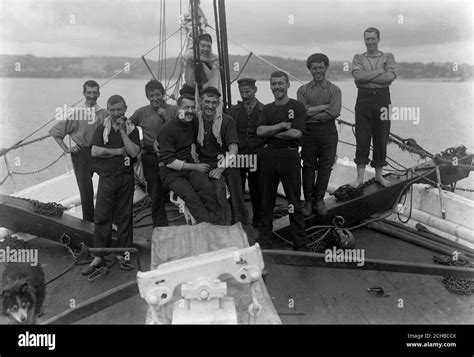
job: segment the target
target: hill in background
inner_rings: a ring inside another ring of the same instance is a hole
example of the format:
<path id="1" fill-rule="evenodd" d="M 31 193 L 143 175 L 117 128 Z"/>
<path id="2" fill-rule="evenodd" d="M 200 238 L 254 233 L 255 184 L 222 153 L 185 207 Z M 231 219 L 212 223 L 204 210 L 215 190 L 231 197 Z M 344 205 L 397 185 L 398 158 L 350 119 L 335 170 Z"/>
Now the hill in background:
<path id="1" fill-rule="evenodd" d="M 55 78 L 66 77 L 73 78 L 78 77 L 107 78 L 125 68 L 128 69 L 120 74 L 120 78 L 146 79 L 152 77 L 141 59 L 137 60 L 131 57 L 55 57 L 51 58 L 28 55 L 0 55 L 0 77 L 38 77 Z M 465 64 L 456 65 L 452 63 L 416 63 L 399 62 L 399 78 L 410 79 L 436 79 L 467 80 L 474 77 L 474 66 Z M 306 68 L 305 61 L 301 60 L 269 56 L 263 56 L 265 59 L 302 80 L 310 80 L 311 78 Z M 258 80 L 266 80 L 274 69 L 269 65 L 256 57 L 252 56 L 241 75 L 252 77 Z M 332 61 L 326 77 L 336 80 L 352 79 L 350 72 L 351 68 L 351 62 Z M 170 58 L 165 61 L 166 77 L 177 76 L 181 64 L 174 58 Z M 241 70 L 248 56 L 240 56 L 230 55 L 229 62 L 232 70 L 231 78 L 235 78 L 239 72 L 232 69 L 238 66 Z M 146 59 L 155 74 L 158 70 L 158 62 Z"/>

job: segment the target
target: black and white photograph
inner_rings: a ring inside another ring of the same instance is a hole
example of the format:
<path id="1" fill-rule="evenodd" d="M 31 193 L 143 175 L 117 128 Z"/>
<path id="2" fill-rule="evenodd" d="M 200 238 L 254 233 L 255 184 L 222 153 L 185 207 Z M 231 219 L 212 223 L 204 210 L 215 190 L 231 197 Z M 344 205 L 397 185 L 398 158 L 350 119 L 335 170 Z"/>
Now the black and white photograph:
<path id="1" fill-rule="evenodd" d="M 133 337 L 125 351 L 149 350 L 157 331 L 151 325 L 180 325 L 160 328 L 170 337 L 189 324 L 181 335 L 206 346 L 206 338 L 196 337 L 204 325 L 258 325 L 258 339 L 270 332 L 268 325 L 292 325 L 272 338 L 286 347 L 301 330 L 301 344 L 315 348 L 330 334 L 338 343 L 326 349 L 350 351 L 350 342 L 362 335 L 357 351 L 370 351 L 387 340 L 385 352 L 454 354 L 474 351 L 469 331 L 474 324 L 474 147 L 474 56 L 473 27 L 474 5 L 471 1 L 343 0 L 0 0 L 0 250 L 2 351 L 92 351 L 94 346 L 70 346 L 73 336 L 98 340 L 105 324 L 117 331 L 116 340 Z M 243 330 L 215 330 L 232 350 L 231 335 Z M 72 333 L 73 324 L 87 327 Z M 181 347 L 193 352 L 193 344 Z"/>

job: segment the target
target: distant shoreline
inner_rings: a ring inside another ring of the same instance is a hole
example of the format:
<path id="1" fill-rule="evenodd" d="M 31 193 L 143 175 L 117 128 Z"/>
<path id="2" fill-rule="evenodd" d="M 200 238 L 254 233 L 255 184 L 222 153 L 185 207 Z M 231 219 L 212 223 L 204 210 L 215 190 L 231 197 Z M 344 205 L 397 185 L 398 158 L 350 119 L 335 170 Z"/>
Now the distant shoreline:
<path id="1" fill-rule="evenodd" d="M 459 77 L 451 77 L 449 78 L 397 78 L 397 81 L 424 82 L 474 82 L 474 78 L 467 78 L 463 80 Z M 108 79 L 109 77 L 90 76 L 72 77 L 74 76 L 66 77 L 58 77 L 54 76 L 50 77 L 42 76 L 32 76 L 28 77 L 24 76 L 0 76 L 0 78 L 30 79 L 79 79 L 86 80 L 91 78 L 99 80 L 102 79 Z M 331 81 L 338 82 L 351 82 L 354 80 L 351 78 L 341 78 L 337 79 L 329 77 L 327 79 Z M 146 77 L 141 78 L 121 77 L 116 77 L 116 79 L 127 80 L 148 80 L 152 78 Z M 269 78 L 256 78 L 257 81 L 267 81 Z M 308 82 L 312 79 L 306 78 L 301 79 L 305 82 Z M 176 78 L 172 78 L 171 81 L 172 82 L 178 79 Z"/>
<path id="2" fill-rule="evenodd" d="M 120 73 L 116 78 L 149 80 L 152 76 L 146 66 L 134 57 L 56 57 L 50 58 L 27 55 L 0 55 L 0 78 L 88 78 L 105 79 Z M 445 62 L 441 63 L 400 62 L 397 73 L 399 79 L 419 81 L 442 82 L 471 81 L 474 76 L 474 66 L 467 64 L 459 64 L 454 67 L 452 63 Z M 234 79 L 239 75 L 241 79 L 246 76 L 261 80 L 267 80 L 274 68 L 258 58 L 238 55 L 229 55 L 229 62 L 239 66 L 231 69 L 230 78 Z M 301 60 L 271 56 L 262 56 L 269 62 L 273 63 L 296 78 L 306 82 L 311 80 L 305 61 Z M 352 81 L 349 62 L 332 61 L 326 73 L 326 77 L 335 81 Z M 167 78 L 171 75 L 176 76 L 180 74 L 179 58 L 167 58 L 164 62 L 159 77 Z M 148 66 L 154 70 L 154 75 L 157 75 L 158 62 L 150 59 L 147 62 Z M 240 74 L 238 67 L 241 71 L 245 62 L 245 69 Z"/>

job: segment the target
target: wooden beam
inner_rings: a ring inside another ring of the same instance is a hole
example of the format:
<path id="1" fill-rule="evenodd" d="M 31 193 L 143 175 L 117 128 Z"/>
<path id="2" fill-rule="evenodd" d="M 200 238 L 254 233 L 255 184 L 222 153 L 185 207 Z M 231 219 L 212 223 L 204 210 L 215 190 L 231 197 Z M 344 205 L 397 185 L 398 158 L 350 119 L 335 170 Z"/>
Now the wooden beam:
<path id="1" fill-rule="evenodd" d="M 386 177 L 391 182 L 391 186 L 386 188 L 374 183 L 365 188 L 362 196 L 345 201 L 339 202 L 333 196 L 324 199 L 329 213 L 325 216 L 320 216 L 315 214 L 305 219 L 305 223 L 306 227 L 325 225 L 331 225 L 332 221 L 335 216 L 341 216 L 344 218 L 346 227 L 354 224 L 376 213 L 383 212 L 392 208 L 400 193 L 407 183 L 405 175 L 393 175 Z M 290 236 L 289 218 L 286 216 L 274 221 L 274 231 L 283 236 Z"/>
<path id="2" fill-rule="evenodd" d="M 398 239 L 417 245 L 430 250 L 436 252 L 452 257 L 456 251 L 461 256 L 472 258 L 473 254 L 467 252 L 466 249 L 457 249 L 448 245 L 447 244 L 431 240 L 411 231 L 407 230 L 402 226 L 396 226 L 381 221 L 377 222 L 372 222 L 367 225 L 367 228 Z"/>
<path id="3" fill-rule="evenodd" d="M 365 259 L 363 265 L 358 266 L 356 262 L 352 263 L 346 262 L 326 262 L 325 258 L 325 254 L 317 253 L 311 253 L 273 250 L 263 250 L 262 252 L 266 266 L 269 264 L 298 266 L 343 269 L 368 270 L 383 271 L 414 274 L 445 276 L 451 276 L 461 278 L 474 278 L 474 269 L 463 267 L 443 266 L 443 265 L 415 263 L 400 261 L 383 260 L 369 259 Z"/>
<path id="4" fill-rule="evenodd" d="M 116 287 L 104 293 L 94 297 L 78 305 L 74 308 L 63 312 L 51 318 L 43 323 L 41 324 L 71 324 L 86 318 L 107 308 L 123 301 L 138 294 L 139 292 L 136 280 L 133 280 Z"/>
<path id="5" fill-rule="evenodd" d="M 28 233 L 46 239 L 59 242 L 61 236 L 65 233 L 69 235 L 71 239 L 71 245 L 75 247 L 79 247 L 79 243 L 83 242 L 87 247 L 93 247 L 94 223 L 90 222 L 65 214 L 60 217 L 49 216 L 36 213 L 30 209 L 30 205 L 27 201 L 14 197 L 6 195 L 0 195 L 0 227 L 4 227 L 14 231 Z M 141 243 L 133 243 L 133 246 L 143 251 L 144 250 L 148 252 L 151 246 Z M 112 237 L 112 246 L 114 246 L 116 241 L 116 237 Z"/>
<path id="6" fill-rule="evenodd" d="M 27 233 L 51 240 L 58 241 L 63 233 L 67 233 L 71 238 L 71 243 L 75 246 L 82 242 L 89 246 L 93 246 L 93 241 L 94 223 L 93 223 L 65 214 L 60 217 L 49 216 L 36 213 L 30 208 L 30 203 L 24 200 L 18 198 L 5 195 L 0 195 L 0 227 L 4 227 L 14 231 Z"/>
<path id="7" fill-rule="evenodd" d="M 369 185 L 363 189 L 363 195 L 359 197 L 345 201 L 339 202 L 333 197 L 326 198 L 325 202 L 328 209 L 328 213 L 325 217 L 315 214 L 305 219 L 306 227 L 332 224 L 333 217 L 338 216 L 342 216 L 345 220 L 345 226 L 352 225 L 374 214 L 386 211 L 392 208 L 401 192 L 407 183 L 428 183 L 427 178 L 436 182 L 436 175 L 433 164 L 429 163 L 416 166 L 412 169 L 417 173 L 412 177 L 408 177 L 404 174 L 399 175 L 394 173 L 390 174 L 386 178 L 392 185 L 388 187 L 383 187 L 376 183 Z M 465 177 L 469 174 L 469 170 L 459 168 L 452 166 L 441 166 L 442 183 L 447 184 L 455 182 Z M 286 216 L 274 221 L 274 231 L 283 236 L 289 236 L 290 232 L 289 225 L 289 218 Z M 459 159 L 459 163 L 470 164 L 473 158 L 471 154 L 468 154 Z"/>

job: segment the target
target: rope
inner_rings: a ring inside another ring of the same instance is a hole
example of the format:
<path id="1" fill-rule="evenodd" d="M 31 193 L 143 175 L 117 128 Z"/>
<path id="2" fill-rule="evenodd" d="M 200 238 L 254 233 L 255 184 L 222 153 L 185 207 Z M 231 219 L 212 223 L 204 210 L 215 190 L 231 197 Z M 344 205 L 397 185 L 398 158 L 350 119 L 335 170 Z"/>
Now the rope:
<path id="1" fill-rule="evenodd" d="M 410 201 L 409 212 L 408 217 L 404 221 L 401 217 L 400 212 L 401 211 L 397 210 L 397 217 L 400 222 L 406 224 L 411 218 L 413 207 L 413 185 L 410 185 Z M 407 172 L 407 181 L 411 182 L 413 179 L 413 170 L 409 170 L 409 172 Z M 405 197 L 404 201 L 402 205 L 403 206 L 405 205 L 406 201 L 408 195 L 405 195 Z M 409 181 L 408 174 L 411 173 L 411 178 Z M 400 203 L 398 202 L 397 202 L 398 204 Z"/>
<path id="2" fill-rule="evenodd" d="M 40 169 L 32 171 L 26 172 L 21 172 L 10 170 L 9 170 L 7 174 L 0 182 L 0 186 L 1 186 L 5 183 L 7 179 L 13 175 L 31 175 L 39 173 L 46 170 L 51 167 L 59 161 L 62 157 L 66 155 L 65 153 L 61 153 L 59 157 L 46 166 Z"/>
<path id="3" fill-rule="evenodd" d="M 253 52 L 250 52 L 250 53 L 245 62 L 242 68 L 234 79 L 230 82 L 231 84 L 235 82 L 240 76 L 244 70 L 253 54 Z"/>
<path id="4" fill-rule="evenodd" d="M 9 172 L 0 182 L 0 186 L 2 186 L 11 175 Z"/>
<path id="5" fill-rule="evenodd" d="M 56 117 L 53 117 L 45 123 L 38 128 L 33 131 L 15 144 L 11 147 L 14 148 L 19 147 L 24 141 L 32 136 L 48 125 L 56 119 Z M 160 42 L 142 55 L 145 56 L 150 53 L 158 47 L 164 42 L 168 40 L 181 30 L 181 28 L 179 28 L 169 36 L 163 41 Z M 125 66 L 119 71 L 100 84 L 102 88 L 106 85 L 112 80 L 126 70 Z M 142 59 L 139 57 L 130 64 L 130 67 Z M 75 106 L 84 100 L 82 97 L 81 99 L 72 104 L 71 106 Z M 12 149 L 6 149 L 9 151 Z"/>
<path id="6" fill-rule="evenodd" d="M 15 150 L 28 145 L 45 139 L 49 137 L 50 137 L 49 133 L 48 135 L 45 135 L 36 139 L 35 139 L 19 144 L 14 145 L 12 146 L 13 147 L 0 149 L 0 157 L 3 156 L 4 156 L 10 151 Z"/>
<path id="7" fill-rule="evenodd" d="M 144 56 L 141 57 L 146 67 L 150 73 L 153 79 L 156 80 L 156 78 L 154 74 L 148 64 Z"/>
<path id="8" fill-rule="evenodd" d="M 287 71 L 277 66 L 263 57 L 255 53 L 249 49 L 235 41 L 231 38 L 227 37 L 229 41 L 248 52 L 253 54 L 262 61 L 274 68 L 280 71 L 287 73 L 289 77 L 293 78 L 293 79 L 302 84 L 306 83 L 305 82 Z M 433 157 L 429 152 L 418 145 L 415 147 L 407 144 L 408 139 L 402 139 L 402 143 L 397 143 L 402 149 L 411 152 L 413 152 L 421 156 Z M 351 123 L 344 121 L 340 119 L 335 119 L 340 123 L 353 127 L 356 125 Z M 354 115 L 355 113 L 353 110 L 343 105 L 341 107 Z M 403 165 L 388 157 L 386 157 L 397 164 L 402 167 L 406 169 Z M 401 139 L 397 134 L 390 133 L 395 139 L 397 138 Z M 208 26 L 212 29 L 217 33 L 216 29 L 211 26 Z M 397 140 L 393 140 L 394 142 Z"/>

